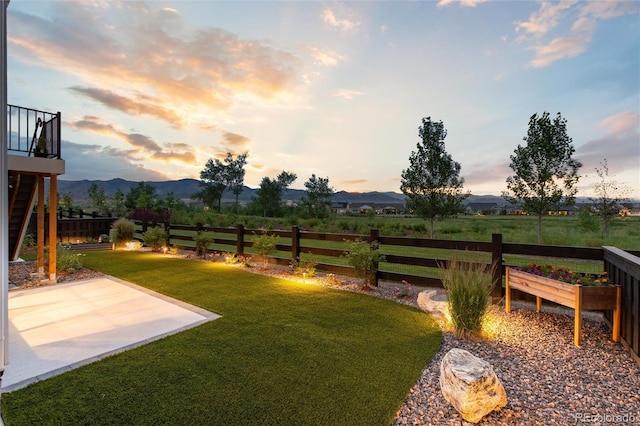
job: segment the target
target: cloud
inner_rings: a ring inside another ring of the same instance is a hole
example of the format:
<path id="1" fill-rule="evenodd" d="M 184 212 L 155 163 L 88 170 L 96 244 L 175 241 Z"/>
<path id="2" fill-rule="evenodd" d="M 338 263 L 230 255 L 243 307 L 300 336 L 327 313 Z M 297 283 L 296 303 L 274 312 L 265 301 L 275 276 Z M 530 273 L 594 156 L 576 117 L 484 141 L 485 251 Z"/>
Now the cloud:
<path id="1" fill-rule="evenodd" d="M 128 114 L 146 114 L 165 121 L 176 127 L 182 127 L 194 110 L 204 110 L 209 117 L 228 110 L 249 96 L 267 100 L 289 95 L 300 85 L 301 62 L 293 53 L 272 47 L 268 41 L 238 38 L 235 34 L 216 28 L 207 28 L 189 32 L 183 29 L 181 16 L 173 10 L 155 10 L 155 3 L 133 2 L 65 2 L 51 2 L 52 14 L 45 19 L 9 8 L 9 44 L 12 57 L 39 66 L 66 72 L 78 80 L 88 83 L 91 87 L 80 84 L 73 89 L 76 93 Z"/>
<path id="2" fill-rule="evenodd" d="M 357 96 L 364 96 L 365 94 L 366 93 L 360 91 L 347 89 L 342 89 L 335 92 L 330 96 L 334 97 L 338 97 L 341 98 L 345 100 L 352 100 Z"/>
<path id="3" fill-rule="evenodd" d="M 640 138 L 640 115 L 634 112 L 624 112 L 607 118 L 598 123 L 598 128 L 608 130 L 604 137 L 589 141 L 576 149 L 575 157 L 583 163 L 583 170 L 592 170 L 600 164 L 605 157 L 608 162 L 609 168 L 612 173 L 621 173 L 626 171 L 637 172 L 640 165 L 640 146 L 638 142 Z"/>
<path id="4" fill-rule="evenodd" d="M 437 4 L 437 7 L 442 8 L 440 7 L 445 7 L 451 4 L 455 3 L 459 3 L 460 8 L 461 7 L 475 7 L 479 4 L 486 2 L 490 0 L 439 0 Z"/>
<path id="5" fill-rule="evenodd" d="M 536 53 L 535 57 L 528 65 L 537 68 L 545 67 L 560 59 L 575 57 L 585 52 L 594 35 L 599 20 L 609 19 L 628 14 L 637 14 L 640 9 L 640 3 L 626 0 L 592 1 L 580 2 L 576 0 L 566 0 L 556 3 L 542 2 L 538 11 L 534 12 L 526 22 L 517 22 L 515 32 L 525 32 L 516 39 L 520 42 L 529 42 L 532 38 L 537 44 L 528 48 Z M 547 42 L 539 42 L 543 37 L 558 27 L 566 20 L 573 21 L 567 34 L 557 35 Z"/>
<path id="6" fill-rule="evenodd" d="M 170 123 L 177 128 L 183 128 L 183 120 L 175 112 L 161 106 L 162 100 L 155 97 L 138 94 L 138 101 L 115 93 L 110 90 L 106 90 L 97 88 L 81 87 L 75 87 L 70 87 L 69 90 L 86 96 L 97 101 L 110 108 L 124 112 L 130 115 L 150 115 Z"/>
<path id="7" fill-rule="evenodd" d="M 192 165 L 197 163 L 196 157 L 189 145 L 182 143 L 166 143 L 163 147 L 148 136 L 137 133 L 127 133 L 118 129 L 110 123 L 105 123 L 98 118 L 93 116 L 85 116 L 83 119 L 72 122 L 67 122 L 66 124 L 76 129 L 89 131 L 109 136 L 114 136 L 125 142 L 135 148 L 131 151 L 127 151 L 130 159 L 143 159 L 145 154 L 149 154 L 152 159 L 161 160 L 166 162 L 175 160 Z"/>
<path id="8" fill-rule="evenodd" d="M 332 8 L 326 7 L 323 11 L 321 16 L 323 21 L 332 28 L 344 32 L 354 33 L 357 32 L 361 24 L 360 22 L 356 20 L 354 12 L 352 11 L 342 4 L 337 4 L 332 6 Z"/>
<path id="9" fill-rule="evenodd" d="M 166 180 L 167 176 L 159 172 L 147 169 L 142 164 L 137 164 L 131 159 L 126 151 L 119 150 L 108 147 L 107 148 L 97 145 L 90 145 L 74 143 L 63 139 L 62 144 L 66 166 L 65 180 L 80 180 L 90 176 L 94 179 L 111 179 L 115 176 L 132 181 L 161 181 Z"/>
<path id="10" fill-rule="evenodd" d="M 331 51 L 325 48 L 311 47 L 309 51 L 312 57 L 316 63 L 325 66 L 337 66 L 338 62 L 346 59 L 347 57 Z"/>

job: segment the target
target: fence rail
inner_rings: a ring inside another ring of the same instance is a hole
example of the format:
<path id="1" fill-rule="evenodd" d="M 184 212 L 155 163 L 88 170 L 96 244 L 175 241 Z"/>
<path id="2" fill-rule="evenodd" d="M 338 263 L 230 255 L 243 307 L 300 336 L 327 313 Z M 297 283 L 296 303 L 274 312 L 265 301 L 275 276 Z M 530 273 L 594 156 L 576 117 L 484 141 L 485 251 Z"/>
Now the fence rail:
<path id="1" fill-rule="evenodd" d="M 268 261 L 278 264 L 289 265 L 291 261 L 299 259 L 304 254 L 310 254 L 332 260 L 317 263 L 317 269 L 344 275 L 354 275 L 353 268 L 337 260 L 345 255 L 345 250 L 332 247 L 318 247 L 318 242 L 340 243 L 353 240 L 377 241 L 385 257 L 375 280 L 397 281 L 407 281 L 419 286 L 429 286 L 442 287 L 442 282 L 435 272 L 450 259 L 450 250 L 468 256 L 475 255 L 471 261 L 484 264 L 488 270 L 493 270 L 494 292 L 491 296 L 495 299 L 503 296 L 503 279 L 506 266 L 515 266 L 518 259 L 525 262 L 532 258 L 543 258 L 553 262 L 572 260 L 596 266 L 598 272 L 606 271 L 610 281 L 622 286 L 622 308 L 621 341 L 640 365 L 640 251 L 628 252 L 612 247 L 592 248 L 503 243 L 501 234 L 493 234 L 491 242 L 443 240 L 406 237 L 382 237 L 375 228 L 368 234 L 338 234 L 301 231 L 296 225 L 290 230 L 271 230 L 266 233 L 282 238 L 277 245 L 279 256 L 270 256 Z M 215 234 L 214 248 L 207 250 L 233 252 L 240 256 L 254 255 L 252 236 L 265 233 L 263 229 L 248 229 L 241 225 L 234 227 L 221 227 L 173 225 L 166 222 L 159 225 L 165 228 L 168 245 L 178 249 L 195 250 L 193 237 L 202 232 L 211 232 Z M 117 218 L 58 219 L 58 237 L 61 242 L 74 242 L 109 233 L 110 226 Z M 158 225 L 135 220 L 137 227 L 136 238 L 141 239 L 150 226 Z M 425 269 L 419 274 L 395 270 L 404 265 Z M 399 254 L 391 252 L 398 248 L 409 251 L 425 250 L 419 254 Z M 514 291 L 514 298 L 527 297 Z M 612 313 L 607 311 L 605 317 L 612 321 Z"/>

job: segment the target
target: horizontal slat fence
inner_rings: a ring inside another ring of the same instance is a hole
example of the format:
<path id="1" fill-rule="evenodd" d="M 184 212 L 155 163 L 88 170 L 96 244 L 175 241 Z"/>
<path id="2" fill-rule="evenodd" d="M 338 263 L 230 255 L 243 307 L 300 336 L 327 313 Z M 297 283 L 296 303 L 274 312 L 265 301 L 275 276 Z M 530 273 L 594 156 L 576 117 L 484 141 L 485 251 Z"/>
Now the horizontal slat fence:
<path id="1" fill-rule="evenodd" d="M 621 285 L 622 289 L 621 328 L 621 340 L 623 344 L 635 358 L 636 362 L 640 363 L 640 258 L 629 253 L 614 247 L 603 247 L 605 270 L 611 282 Z M 605 316 L 609 322 L 613 322 L 613 316 L 612 312 L 606 311 Z"/>

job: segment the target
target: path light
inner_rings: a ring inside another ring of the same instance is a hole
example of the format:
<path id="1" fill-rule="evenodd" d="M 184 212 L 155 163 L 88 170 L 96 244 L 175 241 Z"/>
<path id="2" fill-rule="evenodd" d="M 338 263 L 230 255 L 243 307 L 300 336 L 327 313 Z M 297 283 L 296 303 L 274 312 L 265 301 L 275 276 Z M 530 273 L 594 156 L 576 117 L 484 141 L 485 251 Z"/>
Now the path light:
<path id="1" fill-rule="evenodd" d="M 128 250 L 130 251 L 135 249 L 135 243 L 134 241 L 130 241 L 126 243 L 126 250 Z"/>
<path id="2" fill-rule="evenodd" d="M 167 254 L 168 250 L 168 247 L 164 246 L 162 248 L 162 252 L 165 254 Z"/>

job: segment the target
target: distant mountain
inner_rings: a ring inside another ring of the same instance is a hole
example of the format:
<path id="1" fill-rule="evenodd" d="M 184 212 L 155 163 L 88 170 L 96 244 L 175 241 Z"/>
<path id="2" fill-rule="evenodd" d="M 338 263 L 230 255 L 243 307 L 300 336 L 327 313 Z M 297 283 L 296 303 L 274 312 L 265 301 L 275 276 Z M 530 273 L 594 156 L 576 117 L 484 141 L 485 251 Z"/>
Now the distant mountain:
<path id="1" fill-rule="evenodd" d="M 132 187 L 138 186 L 138 182 L 118 178 L 109 180 L 86 180 L 74 181 L 58 180 L 58 194 L 71 193 L 75 203 L 84 204 L 88 203 L 88 191 L 90 187 L 94 183 L 103 188 L 108 197 L 113 196 L 119 188 L 126 195 Z M 385 204 L 397 204 L 406 202 L 404 194 L 393 192 L 355 192 L 337 191 L 332 198 L 333 202 L 365 203 L 378 205 Z M 176 198 L 188 201 L 193 193 L 199 190 L 199 181 L 195 179 L 181 179 L 172 181 L 149 181 L 144 183 L 155 186 L 158 196 L 165 196 L 172 192 Z M 472 195 L 465 200 L 465 204 L 474 203 L 489 203 L 504 204 L 505 200 L 501 196 L 491 195 Z M 283 194 L 283 199 L 297 201 L 305 195 L 305 191 L 297 189 L 286 189 Z M 245 186 L 239 197 L 240 202 L 250 202 L 256 195 L 257 189 Z M 230 202 L 235 201 L 235 195 L 228 191 L 223 194 L 223 202 Z M 589 202 L 585 197 L 579 197 L 576 202 Z M 47 185 L 49 181 L 45 180 Z"/>

